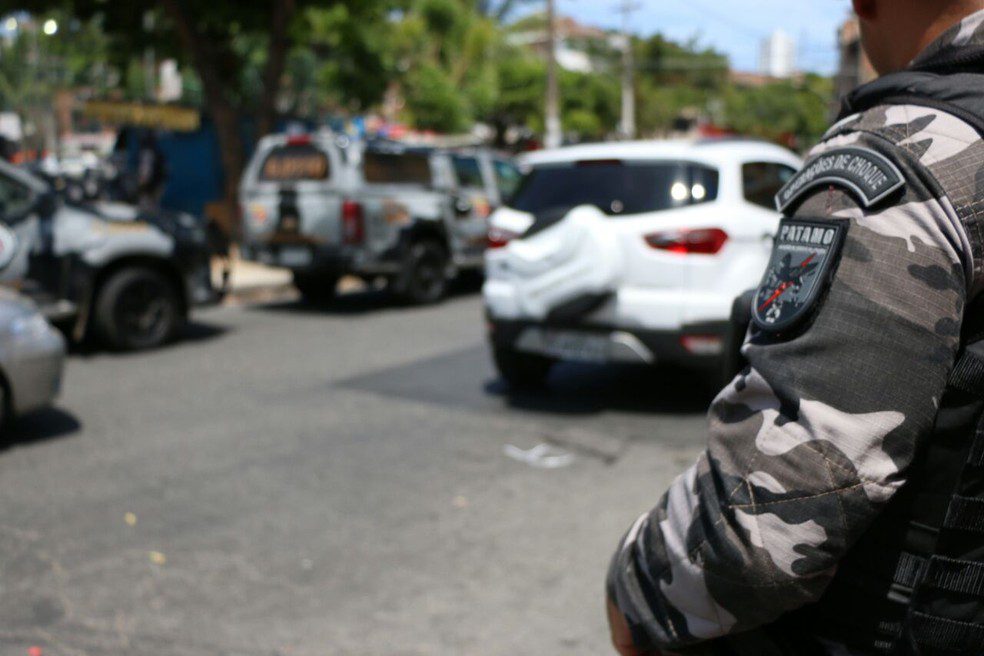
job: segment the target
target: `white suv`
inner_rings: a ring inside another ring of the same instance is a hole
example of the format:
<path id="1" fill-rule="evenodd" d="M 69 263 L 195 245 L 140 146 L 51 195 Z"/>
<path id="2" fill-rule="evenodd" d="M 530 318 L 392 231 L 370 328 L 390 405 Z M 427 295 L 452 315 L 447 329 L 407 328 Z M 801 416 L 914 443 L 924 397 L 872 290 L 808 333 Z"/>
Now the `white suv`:
<path id="1" fill-rule="evenodd" d="M 533 153 L 524 160 L 525 177 L 509 203 L 491 215 L 484 295 L 495 362 L 505 381 L 517 386 L 542 383 L 557 360 L 718 366 L 734 298 L 757 284 L 766 265 L 779 218 L 773 196 L 801 165 L 801 159 L 781 147 L 751 140 L 721 139 L 715 140 L 595 144 Z"/>

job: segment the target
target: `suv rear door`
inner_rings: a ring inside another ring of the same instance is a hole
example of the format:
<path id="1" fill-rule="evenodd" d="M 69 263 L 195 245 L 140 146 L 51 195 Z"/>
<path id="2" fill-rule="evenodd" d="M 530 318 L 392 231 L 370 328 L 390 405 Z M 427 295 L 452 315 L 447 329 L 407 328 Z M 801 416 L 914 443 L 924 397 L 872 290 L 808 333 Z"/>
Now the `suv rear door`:
<path id="1" fill-rule="evenodd" d="M 680 257 L 687 244 L 674 242 L 684 230 L 692 228 L 714 228 L 718 215 L 707 208 L 719 198 L 719 171 L 703 164 L 672 159 L 640 159 L 591 159 L 535 165 L 509 203 L 512 208 L 532 214 L 536 219 L 527 234 L 533 234 L 563 221 L 572 208 L 583 205 L 594 206 L 606 216 L 605 232 L 617 239 L 621 276 L 618 287 L 619 298 L 626 299 L 631 307 L 659 306 L 665 309 L 659 315 L 632 317 L 641 326 L 656 329 L 674 329 L 684 321 L 692 266 L 708 266 L 705 258 Z M 593 320 L 603 323 L 615 321 L 616 307 L 607 305 L 593 315 Z M 714 233 L 709 233 L 705 250 L 714 250 Z"/>
<path id="2" fill-rule="evenodd" d="M 245 239 L 249 244 L 273 244 L 277 249 L 277 264 L 292 267 L 303 267 L 310 263 L 301 261 L 309 251 L 302 246 L 332 245 L 341 243 L 342 183 L 344 169 L 340 151 L 328 137 L 282 136 L 265 139 L 259 146 L 244 176 L 241 192 Z"/>

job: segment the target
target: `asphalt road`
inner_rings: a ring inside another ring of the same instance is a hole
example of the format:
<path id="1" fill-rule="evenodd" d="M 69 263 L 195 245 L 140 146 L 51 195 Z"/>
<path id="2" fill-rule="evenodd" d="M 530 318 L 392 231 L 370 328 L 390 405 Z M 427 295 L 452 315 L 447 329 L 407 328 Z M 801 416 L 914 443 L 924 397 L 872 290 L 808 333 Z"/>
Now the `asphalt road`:
<path id="1" fill-rule="evenodd" d="M 484 347 L 480 299 L 465 293 L 435 308 L 393 308 L 383 295 L 355 294 L 326 310 L 310 311 L 291 302 L 201 311 L 182 342 L 150 354 L 73 353 L 58 408 L 22 421 L 5 440 L 0 466 L 0 656 L 27 654 L 32 645 L 51 655 L 203 656 L 228 655 L 608 654 L 601 593 L 608 558 L 621 534 L 701 448 L 707 395 L 696 378 L 674 373 L 564 366 L 556 370 L 549 392 L 511 398 L 493 373 Z M 507 444 L 527 450 L 548 443 L 561 467 L 547 470 L 505 455 Z"/>

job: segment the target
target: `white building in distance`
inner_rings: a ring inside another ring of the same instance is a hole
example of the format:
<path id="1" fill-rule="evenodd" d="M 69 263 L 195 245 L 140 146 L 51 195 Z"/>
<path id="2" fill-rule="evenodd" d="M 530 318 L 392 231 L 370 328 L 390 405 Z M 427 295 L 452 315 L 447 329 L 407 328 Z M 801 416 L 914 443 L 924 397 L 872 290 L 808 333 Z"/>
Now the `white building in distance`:
<path id="1" fill-rule="evenodd" d="M 762 41 L 760 51 L 759 70 L 761 74 L 773 77 L 784 78 L 792 76 L 796 70 L 796 43 L 791 37 L 781 30 L 775 30 L 770 36 Z"/>

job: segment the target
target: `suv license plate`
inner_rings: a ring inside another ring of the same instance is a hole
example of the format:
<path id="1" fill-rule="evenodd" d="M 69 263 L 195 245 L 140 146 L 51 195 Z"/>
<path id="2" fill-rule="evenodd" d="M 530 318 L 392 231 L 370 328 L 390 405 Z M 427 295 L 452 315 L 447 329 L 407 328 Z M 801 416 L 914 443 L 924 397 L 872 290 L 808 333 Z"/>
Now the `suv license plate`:
<path id="1" fill-rule="evenodd" d="M 310 265 L 313 261 L 313 257 L 310 249 L 303 247 L 287 247 L 280 250 L 278 258 L 278 263 L 282 266 L 290 268 L 295 267 L 305 267 Z"/>
<path id="2" fill-rule="evenodd" d="M 570 331 L 557 331 L 547 330 L 541 332 L 540 348 L 538 350 L 543 354 L 567 360 L 597 363 L 603 363 L 609 361 L 609 340 L 607 335 L 603 335 Z"/>

